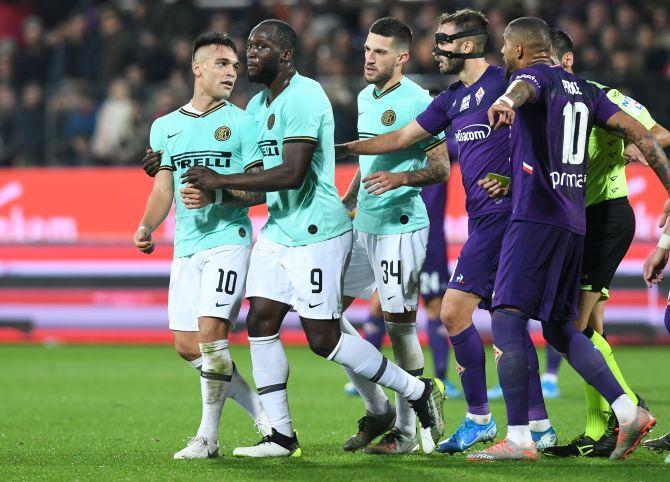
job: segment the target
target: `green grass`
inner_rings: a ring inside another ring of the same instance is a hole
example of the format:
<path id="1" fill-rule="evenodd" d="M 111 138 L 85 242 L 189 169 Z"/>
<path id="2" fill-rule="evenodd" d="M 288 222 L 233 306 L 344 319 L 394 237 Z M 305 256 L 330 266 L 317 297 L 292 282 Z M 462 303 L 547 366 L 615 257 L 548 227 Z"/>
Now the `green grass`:
<path id="1" fill-rule="evenodd" d="M 287 349 L 292 368 L 289 389 L 293 418 L 303 450 L 302 459 L 261 460 L 235 459 L 230 455 L 237 444 L 254 444 L 259 438 L 247 416 L 231 400 L 225 405 L 220 432 L 223 457 L 212 460 L 173 462 L 172 455 L 197 428 L 200 412 L 198 379 L 195 372 L 166 347 L 67 346 L 63 347 L 1 346 L 0 357 L 0 480 L 253 480 L 390 480 L 410 481 L 463 479 L 492 481 L 531 478 L 535 480 L 667 480 L 670 466 L 663 463 L 665 456 L 640 449 L 624 462 L 613 463 L 607 460 L 542 458 L 537 463 L 470 464 L 462 456 L 426 455 L 384 457 L 344 453 L 340 445 L 354 430 L 363 410 L 361 400 L 343 395 L 344 374 L 340 368 L 300 348 Z M 636 390 L 643 394 L 659 421 L 656 436 L 670 430 L 670 379 L 665 370 L 668 360 L 667 347 L 616 348 L 617 359 Z M 562 398 L 548 402 L 549 414 L 563 441 L 580 432 L 584 419 L 582 388 L 572 370 L 565 365 L 561 369 Z M 451 400 L 446 403 L 447 431 L 454 430 L 464 412 L 463 400 Z M 252 378 L 247 347 L 234 347 L 232 355 L 245 377 Z M 503 435 L 504 405 L 493 401 L 492 408 Z"/>

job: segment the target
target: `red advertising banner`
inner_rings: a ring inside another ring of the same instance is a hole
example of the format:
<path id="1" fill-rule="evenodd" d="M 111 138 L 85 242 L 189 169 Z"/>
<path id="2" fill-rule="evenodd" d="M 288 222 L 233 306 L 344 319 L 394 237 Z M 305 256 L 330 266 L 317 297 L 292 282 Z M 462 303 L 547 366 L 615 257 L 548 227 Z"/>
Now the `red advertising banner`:
<path id="1" fill-rule="evenodd" d="M 153 182 L 138 168 L 58 168 L 54 169 L 0 169 L 0 243 L 48 243 L 125 244 L 131 239 L 143 212 L 146 200 Z M 652 170 L 638 165 L 628 167 L 629 197 L 635 212 L 637 225 L 636 241 L 656 240 L 659 232 L 657 225 L 666 196 Z M 467 238 L 467 216 L 464 209 L 464 194 L 459 171 L 455 165 L 450 183 L 446 221 L 450 242 L 461 243 Z M 355 172 L 355 166 L 346 165 L 336 168 L 336 183 L 341 193 L 346 190 Z M 256 227 L 263 223 L 266 216 L 265 206 L 257 206 L 250 211 Z M 160 238 L 170 241 L 174 220 L 169 218 L 156 235 Z"/>

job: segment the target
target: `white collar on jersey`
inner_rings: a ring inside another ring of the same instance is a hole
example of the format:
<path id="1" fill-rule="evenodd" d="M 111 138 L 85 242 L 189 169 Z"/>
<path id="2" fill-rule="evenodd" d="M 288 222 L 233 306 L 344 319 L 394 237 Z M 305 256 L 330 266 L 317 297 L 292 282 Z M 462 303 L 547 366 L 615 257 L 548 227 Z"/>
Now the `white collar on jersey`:
<path id="1" fill-rule="evenodd" d="M 194 108 L 191 102 L 189 100 L 189 103 L 183 106 L 182 109 L 193 114 L 195 114 L 199 116 L 203 114 L 203 112 L 198 110 Z"/>

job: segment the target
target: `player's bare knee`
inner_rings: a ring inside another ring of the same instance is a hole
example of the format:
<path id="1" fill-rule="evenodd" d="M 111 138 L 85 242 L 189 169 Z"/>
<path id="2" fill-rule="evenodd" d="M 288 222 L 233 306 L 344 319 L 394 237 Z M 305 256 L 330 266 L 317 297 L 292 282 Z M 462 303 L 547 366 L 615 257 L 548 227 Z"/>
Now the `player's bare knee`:
<path id="1" fill-rule="evenodd" d="M 228 338 L 229 325 L 229 321 L 221 318 L 211 317 L 199 317 L 199 342 L 204 343 L 211 342 Z"/>
<path id="2" fill-rule="evenodd" d="M 198 345 L 194 346 L 184 343 L 179 343 L 175 342 L 175 350 L 179 356 L 187 361 L 191 361 L 195 360 L 201 356 L 201 354 Z"/>
<path id="3" fill-rule="evenodd" d="M 443 303 L 440 312 L 440 318 L 450 334 L 454 333 L 458 333 L 467 327 L 470 323 L 470 319 L 471 315 L 464 315 L 459 307 L 452 304 Z"/>

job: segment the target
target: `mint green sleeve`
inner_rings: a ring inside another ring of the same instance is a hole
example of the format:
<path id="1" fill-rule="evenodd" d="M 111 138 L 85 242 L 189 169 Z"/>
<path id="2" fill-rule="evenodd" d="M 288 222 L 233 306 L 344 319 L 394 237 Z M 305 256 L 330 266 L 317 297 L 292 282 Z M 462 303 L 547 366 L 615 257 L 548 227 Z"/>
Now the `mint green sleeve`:
<path id="1" fill-rule="evenodd" d="M 426 110 L 433 100 L 427 93 L 426 96 L 421 96 L 416 99 L 412 106 L 412 111 L 411 115 L 414 120 L 417 117 Z M 445 135 L 443 130 L 437 134 L 421 141 L 418 144 L 421 149 L 426 152 L 445 142 Z"/>
<path id="2" fill-rule="evenodd" d="M 263 155 L 258 145 L 258 131 L 256 122 L 251 114 L 247 114 L 242 117 L 241 127 L 242 133 L 241 147 L 242 159 L 245 171 L 255 167 L 263 165 Z"/>
<path id="3" fill-rule="evenodd" d="M 323 92 L 305 92 L 300 95 L 293 95 L 285 104 L 281 114 L 284 127 L 284 143 L 295 142 L 304 142 L 317 144 L 321 127 L 324 117 L 324 110 L 333 110 Z"/>
<path id="4" fill-rule="evenodd" d="M 621 92 L 616 89 L 611 89 L 606 95 L 625 112 L 642 124 L 648 131 L 655 126 L 656 122 L 652 117 L 644 105 L 638 102 L 634 99 L 621 93 Z"/>
<path id="5" fill-rule="evenodd" d="M 150 132 L 150 145 L 152 150 L 155 151 L 164 150 L 161 159 L 160 169 L 166 168 L 167 169 L 174 170 L 169 155 L 166 150 L 166 137 L 163 131 L 162 124 L 159 118 L 153 122 Z"/>

